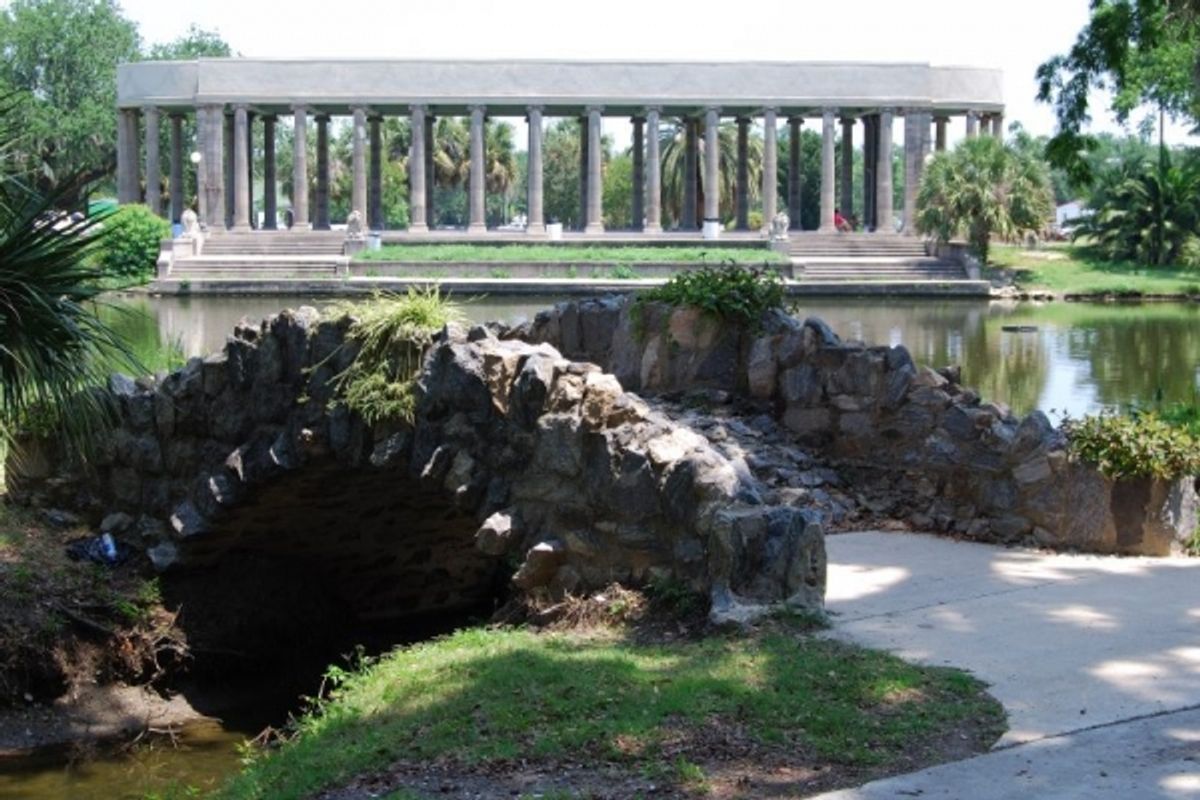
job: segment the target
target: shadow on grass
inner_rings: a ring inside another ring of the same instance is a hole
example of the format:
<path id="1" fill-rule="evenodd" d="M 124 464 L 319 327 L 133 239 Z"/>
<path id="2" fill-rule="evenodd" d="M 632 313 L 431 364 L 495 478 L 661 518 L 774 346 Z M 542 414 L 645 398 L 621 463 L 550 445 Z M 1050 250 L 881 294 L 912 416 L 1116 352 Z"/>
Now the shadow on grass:
<path id="1" fill-rule="evenodd" d="M 270 754 L 255 758 L 221 796 L 231 798 L 299 798 L 399 762 L 442 760 L 477 768 L 526 760 L 612 761 L 632 770 L 661 769 L 663 757 L 713 763 L 727 757 L 782 755 L 799 764 L 836 764 L 855 770 L 880 768 L 903 760 L 948 729 L 981 722 L 976 749 L 984 749 L 1001 729 L 1002 712 L 976 681 L 957 671 L 912 666 L 890 656 L 792 633 L 784 627 L 758 636 L 714 637 L 693 642 L 637 646 L 620 637 L 536 634 L 523 630 L 472 629 L 394 653 L 356 673 L 336 676 L 342 682 L 330 702 L 300 722 L 298 736 Z M 723 730 L 714 749 L 711 737 L 697 732 L 715 725 Z M 744 743 L 739 752 L 721 752 L 730 739 Z"/>

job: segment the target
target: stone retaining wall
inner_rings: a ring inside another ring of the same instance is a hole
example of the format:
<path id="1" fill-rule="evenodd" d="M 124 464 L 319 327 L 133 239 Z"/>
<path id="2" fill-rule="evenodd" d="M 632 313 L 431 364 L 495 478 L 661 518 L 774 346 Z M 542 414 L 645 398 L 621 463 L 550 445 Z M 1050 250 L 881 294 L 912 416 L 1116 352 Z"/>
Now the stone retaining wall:
<path id="1" fill-rule="evenodd" d="M 912 518 L 918 528 L 953 532 L 986 541 L 1022 542 L 1099 552 L 1158 555 L 1177 551 L 1197 526 L 1197 480 L 1112 480 L 1068 457 L 1065 438 L 1040 411 L 1018 420 L 1004 405 L 983 401 L 975 391 L 960 385 L 958 369 L 918 366 L 904 347 L 871 346 L 842 340 L 820 319 L 801 322 L 782 313 L 772 314 L 755 330 L 724 323 L 696 311 L 613 297 L 567 302 L 539 315 L 524 333 L 531 341 L 551 343 L 569 357 L 588 360 L 612 372 L 627 390 L 655 393 L 708 387 L 737 392 L 761 402 L 799 439 L 846 463 L 903 477 L 901 485 L 917 488 L 908 505 L 919 508 Z"/>

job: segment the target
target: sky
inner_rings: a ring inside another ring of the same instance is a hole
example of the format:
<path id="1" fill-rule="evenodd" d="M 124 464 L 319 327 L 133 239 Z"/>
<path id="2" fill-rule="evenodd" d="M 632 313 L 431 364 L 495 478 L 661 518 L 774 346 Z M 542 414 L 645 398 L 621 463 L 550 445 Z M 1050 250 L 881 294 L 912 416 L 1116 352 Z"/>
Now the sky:
<path id="1" fill-rule="evenodd" d="M 121 5 L 148 42 L 168 41 L 183 34 L 191 22 L 218 32 L 241 55 L 260 57 L 499 58 L 612 58 L 712 60 L 820 60 L 909 61 L 1002 68 L 1008 121 L 1019 121 L 1034 134 L 1053 134 L 1054 116 L 1050 106 L 1036 102 L 1035 70 L 1047 57 L 1066 52 L 1087 20 L 1089 0 L 763 0 L 715 3 L 710 0 L 606 0 L 588 3 L 577 0 L 353 0 L 344 4 L 310 0 L 204 0 L 193 4 L 157 0 L 122 0 Z M 1093 130 L 1120 132 L 1100 94 L 1092 102 Z M 1182 125 L 1168 125 L 1168 142 L 1200 144 Z M 625 122 L 605 119 L 605 132 L 613 134 L 619 145 L 627 138 Z M 961 137 L 964 123 L 955 119 L 950 139 Z"/>

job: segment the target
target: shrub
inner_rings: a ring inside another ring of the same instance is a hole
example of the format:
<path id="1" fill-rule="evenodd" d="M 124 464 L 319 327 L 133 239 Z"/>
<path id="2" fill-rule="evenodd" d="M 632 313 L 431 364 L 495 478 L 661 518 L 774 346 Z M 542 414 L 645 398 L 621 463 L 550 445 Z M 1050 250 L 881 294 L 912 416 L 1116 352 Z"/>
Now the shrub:
<path id="1" fill-rule="evenodd" d="M 347 344 L 355 344 L 360 348 L 352 365 L 334 378 L 337 399 L 371 425 L 384 421 L 411 422 L 416 405 L 415 379 L 420 369 L 422 356 L 436 334 L 448 323 L 461 318 L 458 308 L 441 295 L 437 287 L 422 289 L 411 287 L 406 294 L 378 293 L 366 302 L 335 304 L 328 313 L 334 317 L 350 316 L 353 320 L 347 334 Z"/>
<path id="2" fill-rule="evenodd" d="M 1046 167 L 1042 162 L 1003 144 L 992 137 L 979 137 L 965 141 L 952 151 L 937 154 L 926 169 L 918 190 L 916 223 L 919 231 L 945 242 L 964 235 L 983 263 L 987 262 L 989 243 L 992 237 L 1010 240 L 1027 231 L 1039 231 L 1047 219 L 1053 217 L 1053 196 Z"/>
<path id="3" fill-rule="evenodd" d="M 721 267 L 710 267 L 678 273 L 664 284 L 639 295 L 638 302 L 660 302 L 675 306 L 699 308 L 720 318 L 742 323 L 757 324 L 766 312 L 784 307 L 784 284 L 778 273 L 771 269 L 743 268 L 731 264 Z"/>
<path id="4" fill-rule="evenodd" d="M 1067 419 L 1062 426 L 1069 440 L 1071 455 L 1095 466 L 1108 477 L 1155 477 L 1169 480 L 1200 473 L 1200 439 L 1184 427 L 1172 424 L 1154 413 L 1140 413 L 1128 416 L 1112 414 L 1088 416 L 1078 420 Z"/>
<path id="5" fill-rule="evenodd" d="M 125 205 L 104 219 L 105 234 L 97 251 L 97 263 L 105 277 L 148 279 L 153 273 L 158 256 L 161 241 L 170 236 L 170 225 L 143 205 Z"/>

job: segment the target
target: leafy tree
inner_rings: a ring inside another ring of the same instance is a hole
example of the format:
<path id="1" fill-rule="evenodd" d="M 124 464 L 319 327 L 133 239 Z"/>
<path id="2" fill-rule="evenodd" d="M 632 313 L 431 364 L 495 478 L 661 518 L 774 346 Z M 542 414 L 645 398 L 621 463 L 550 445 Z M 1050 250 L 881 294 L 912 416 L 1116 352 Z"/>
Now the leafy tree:
<path id="1" fill-rule="evenodd" d="M 488 198 L 496 198 L 500 201 L 494 205 L 495 213 L 487 215 L 489 224 L 494 226 L 508 222 L 508 202 L 511 198 L 511 193 L 517 182 L 517 174 L 518 166 L 515 154 L 514 128 L 506 122 L 494 122 L 489 120 L 485 124 L 485 184 Z"/>
<path id="2" fill-rule="evenodd" d="M 1138 108 L 1147 105 L 1157 108 L 1162 116 L 1200 122 L 1200 19 L 1196 0 L 1091 0 L 1091 18 L 1068 53 L 1051 58 L 1038 68 L 1039 100 L 1053 104 L 1058 120 L 1058 132 L 1048 143 L 1047 152 L 1052 162 L 1067 169 L 1075 181 L 1086 182 L 1090 174 L 1090 164 L 1080 156 L 1095 146 L 1095 139 L 1083 132 L 1089 120 L 1089 94 L 1094 87 L 1113 91 L 1112 111 L 1122 123 Z"/>
<path id="3" fill-rule="evenodd" d="M 1022 123 L 1014 121 L 1009 128 L 1010 132 L 1009 143 L 1014 150 L 1026 157 L 1044 160 L 1048 136 L 1034 136 L 1024 129 Z M 1049 174 L 1056 204 L 1066 203 L 1079 197 L 1083 188 L 1074 185 L 1066 171 L 1058 167 L 1050 167 Z"/>
<path id="4" fill-rule="evenodd" d="M 29 99 L 16 110 L 21 137 L 12 143 L 32 177 L 33 187 L 40 195 L 51 195 L 70 208 L 81 208 L 84 188 L 109 175 L 115 168 L 116 112 L 116 68 L 119 63 L 139 59 L 140 38 L 135 25 L 123 16 L 116 0 L 13 0 L 0 14 L 0 93 L 23 92 Z"/>
<path id="5" fill-rule="evenodd" d="M 104 223 L 106 230 L 102 245 L 97 252 L 97 263 L 106 277 L 146 280 L 152 275 L 158 258 L 161 240 L 170 237 L 170 228 L 167 222 L 143 205 L 131 204 L 122 207 L 105 218 Z"/>
<path id="6" fill-rule="evenodd" d="M 821 178 L 821 135 L 812 130 L 801 128 L 801 230 L 814 230 L 819 227 L 820 182 Z M 781 125 L 778 138 L 777 177 L 777 202 L 779 210 L 787 212 L 788 206 L 790 135 L 790 127 Z"/>
<path id="7" fill-rule="evenodd" d="M 1039 231 L 1053 214 L 1052 195 L 1045 163 L 1017 151 L 992 137 L 979 137 L 962 142 L 954 151 L 937 154 L 926 168 L 918 194 L 917 228 L 923 233 L 934 235 L 943 242 L 964 234 L 975 251 L 986 263 L 991 236 L 1010 238 L 1024 231 Z"/>
<path id="8" fill-rule="evenodd" d="M 225 42 L 217 31 L 211 31 L 201 28 L 193 22 L 184 34 L 170 42 L 156 44 L 152 46 L 146 56 L 148 60 L 192 60 L 209 57 L 230 57 L 235 55 L 229 44 Z"/>
<path id="9" fill-rule="evenodd" d="M 568 228 L 578 227 L 582 217 L 580 206 L 579 187 L 580 175 L 579 171 L 580 151 L 579 125 L 577 121 L 569 118 L 560 118 L 546 128 L 543 144 L 543 193 L 544 213 L 547 221 L 558 221 Z"/>
<path id="10" fill-rule="evenodd" d="M 605 167 L 603 178 L 603 196 L 602 200 L 603 220 L 606 228 L 617 230 L 631 228 L 634 222 L 632 218 L 633 206 L 633 160 L 631 151 L 627 151 L 612 158 Z"/>
<path id="11" fill-rule="evenodd" d="M 1179 167 L 1168 163 L 1164 170 L 1128 165 L 1121 171 L 1114 170 L 1113 186 L 1105 188 L 1105 195 L 1093 214 L 1082 219 L 1074 235 L 1086 237 L 1108 258 L 1134 260 L 1142 264 L 1162 266 L 1178 262 L 1188 241 L 1200 230 L 1200 166 L 1194 158 Z"/>

